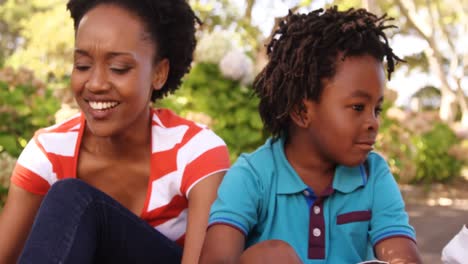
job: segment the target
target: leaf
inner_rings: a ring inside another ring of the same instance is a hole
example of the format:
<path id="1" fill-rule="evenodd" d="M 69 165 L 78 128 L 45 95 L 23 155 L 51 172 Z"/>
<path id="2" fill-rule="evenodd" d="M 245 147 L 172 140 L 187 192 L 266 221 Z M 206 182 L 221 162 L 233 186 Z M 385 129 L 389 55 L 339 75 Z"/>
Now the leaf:
<path id="1" fill-rule="evenodd" d="M 0 134 L 0 146 L 11 155 L 17 155 L 19 152 L 20 151 L 15 137 L 16 136 L 4 134 Z"/>

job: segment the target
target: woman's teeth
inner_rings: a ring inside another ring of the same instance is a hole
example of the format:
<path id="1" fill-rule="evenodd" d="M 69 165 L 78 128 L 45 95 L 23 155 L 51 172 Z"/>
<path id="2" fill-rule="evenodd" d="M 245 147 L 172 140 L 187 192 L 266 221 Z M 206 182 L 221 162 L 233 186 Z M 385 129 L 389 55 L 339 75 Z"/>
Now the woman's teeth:
<path id="1" fill-rule="evenodd" d="M 92 109 L 97 110 L 105 110 L 110 109 L 114 107 L 119 103 L 115 102 L 91 102 L 90 100 L 89 104 Z"/>

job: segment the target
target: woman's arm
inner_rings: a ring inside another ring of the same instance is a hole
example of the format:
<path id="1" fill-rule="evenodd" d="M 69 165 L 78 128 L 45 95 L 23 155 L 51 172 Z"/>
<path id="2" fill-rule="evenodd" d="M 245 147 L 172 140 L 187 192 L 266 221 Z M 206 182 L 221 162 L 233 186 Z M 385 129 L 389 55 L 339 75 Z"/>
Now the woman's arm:
<path id="1" fill-rule="evenodd" d="M 219 172 L 209 176 L 196 184 L 190 192 L 188 199 L 188 212 L 187 229 L 185 239 L 185 243 L 182 260 L 182 264 L 197 263 L 199 258 L 205 237 L 208 222 L 209 212 L 212 204 L 216 197 L 217 191 L 225 172 Z"/>
<path id="2" fill-rule="evenodd" d="M 422 263 L 416 244 L 411 239 L 403 237 L 394 237 L 383 240 L 375 245 L 375 249 L 376 257 L 380 260 L 386 261 L 391 264 L 418 264 Z"/>
<path id="3" fill-rule="evenodd" d="M 5 205 L 0 214 L 0 263 L 8 264 L 9 263 L 16 263 L 20 253 L 26 240 L 34 220 L 35 216 L 44 196 L 31 193 L 11 183 L 9 190 L 8 197 Z"/>
<path id="4" fill-rule="evenodd" d="M 218 263 L 229 264 L 239 263 L 240 257 L 243 253 L 245 245 L 245 237 L 242 232 L 228 225 L 222 224 L 217 224 L 212 226 L 208 229 L 200 260 L 200 264 L 214 264 Z"/>

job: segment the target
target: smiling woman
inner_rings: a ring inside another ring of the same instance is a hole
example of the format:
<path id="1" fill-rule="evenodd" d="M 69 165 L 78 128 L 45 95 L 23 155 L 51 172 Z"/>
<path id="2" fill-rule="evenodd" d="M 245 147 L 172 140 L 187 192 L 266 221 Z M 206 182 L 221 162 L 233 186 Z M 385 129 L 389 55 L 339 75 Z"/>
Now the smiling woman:
<path id="1" fill-rule="evenodd" d="M 66 121 L 38 131 L 22 153 L 14 170 L 7 202 L 0 216 L 0 263 L 7 263 L 102 263 L 197 263 L 205 234 L 210 206 L 216 195 L 216 190 L 230 162 L 224 141 L 209 130 L 179 117 L 167 109 L 151 109 L 150 103 L 177 89 L 183 75 L 189 71 L 195 44 L 195 24 L 198 19 L 184 0 L 135 1 L 131 0 L 70 0 L 67 5 L 74 21 L 75 33 L 74 67 L 71 76 L 71 87 L 81 112 Z"/>

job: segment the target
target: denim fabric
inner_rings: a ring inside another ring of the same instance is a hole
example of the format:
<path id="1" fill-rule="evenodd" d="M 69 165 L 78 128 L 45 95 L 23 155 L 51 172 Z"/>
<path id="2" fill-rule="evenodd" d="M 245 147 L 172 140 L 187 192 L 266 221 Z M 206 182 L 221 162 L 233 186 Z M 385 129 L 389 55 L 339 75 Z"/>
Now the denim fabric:
<path id="1" fill-rule="evenodd" d="M 89 263 L 180 263 L 182 254 L 182 248 L 174 242 L 165 237 L 151 226 L 106 194 L 77 179 L 65 179 L 54 184 L 45 197 L 38 212 L 30 234 L 28 238 L 18 263 L 50 264 L 55 263 L 78 263 L 82 264 Z"/>

